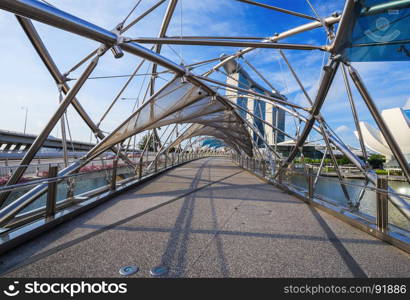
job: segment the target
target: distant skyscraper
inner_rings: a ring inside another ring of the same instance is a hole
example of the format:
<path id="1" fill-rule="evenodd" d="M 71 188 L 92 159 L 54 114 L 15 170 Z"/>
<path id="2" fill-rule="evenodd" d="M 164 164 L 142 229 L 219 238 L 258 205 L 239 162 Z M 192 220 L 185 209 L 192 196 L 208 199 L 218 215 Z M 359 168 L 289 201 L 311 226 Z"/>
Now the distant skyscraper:
<path id="1" fill-rule="evenodd" d="M 245 95 L 246 93 L 235 91 L 227 91 L 226 95 L 229 99 L 245 109 L 247 109 L 257 117 L 253 117 L 244 111 L 239 111 L 240 115 L 245 118 L 255 126 L 266 139 L 270 145 L 274 145 L 275 141 L 279 143 L 284 141 L 284 136 L 282 133 L 276 132 L 269 126 L 257 118 L 259 118 L 284 131 L 285 127 L 285 112 L 276 108 L 271 104 Z M 235 60 L 232 60 L 224 65 L 225 72 L 228 74 L 227 79 L 228 84 L 237 86 L 244 89 L 250 89 L 256 92 L 282 99 L 286 101 L 286 97 L 275 91 L 269 91 L 254 81 L 239 63 Z M 260 147 L 264 147 L 264 143 L 255 132 L 251 132 L 254 140 Z"/>

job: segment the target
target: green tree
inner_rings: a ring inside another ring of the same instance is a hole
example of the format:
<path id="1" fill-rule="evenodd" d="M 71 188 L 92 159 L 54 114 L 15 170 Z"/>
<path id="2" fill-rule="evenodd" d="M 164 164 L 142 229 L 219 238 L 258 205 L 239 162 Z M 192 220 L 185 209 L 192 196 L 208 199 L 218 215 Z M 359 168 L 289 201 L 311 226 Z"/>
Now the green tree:
<path id="1" fill-rule="evenodd" d="M 383 155 L 377 154 L 372 154 L 368 159 L 369 164 L 370 164 L 373 169 L 382 169 L 383 167 L 383 163 L 387 162 L 386 161 L 386 159 Z"/>
<path id="2" fill-rule="evenodd" d="M 337 163 L 340 165 L 346 165 L 350 163 L 349 159 L 345 156 L 343 156 L 343 157 L 337 160 Z"/>
<path id="3" fill-rule="evenodd" d="M 139 141 L 138 145 L 138 149 L 140 150 L 144 150 L 148 140 L 150 138 L 148 147 L 148 151 L 154 151 L 154 144 L 153 139 L 151 135 L 149 133 L 145 135 L 144 135 L 140 141 Z M 151 136 L 151 138 L 149 137 Z"/>

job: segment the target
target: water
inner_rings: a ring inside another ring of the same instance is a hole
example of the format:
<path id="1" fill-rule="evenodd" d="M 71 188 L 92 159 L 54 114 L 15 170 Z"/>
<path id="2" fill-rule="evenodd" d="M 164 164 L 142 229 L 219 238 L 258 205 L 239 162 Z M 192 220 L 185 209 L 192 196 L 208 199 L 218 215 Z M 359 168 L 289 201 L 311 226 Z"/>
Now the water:
<path id="1" fill-rule="evenodd" d="M 347 206 L 347 202 L 344 195 L 337 178 L 331 177 L 320 177 L 315 188 L 315 195 L 325 198 L 342 206 Z M 78 195 L 96 188 L 106 186 L 111 178 L 111 171 L 104 171 L 86 174 L 75 177 L 74 191 L 74 195 Z M 367 189 L 360 204 L 360 211 L 372 216 L 376 216 L 376 193 Z M 389 222 L 395 225 L 410 231 L 410 222 L 393 206 L 389 202 Z M 364 180 L 358 179 L 346 179 L 346 187 L 352 201 L 356 202 L 361 189 L 358 185 L 364 185 Z M 403 194 L 410 195 L 410 186 L 407 182 L 389 181 L 389 186 L 399 193 Z M 299 175 L 294 175 L 289 179 L 291 184 L 303 189 L 307 189 L 307 181 L 305 176 Z M 45 194 L 28 206 L 21 212 L 26 212 L 44 206 L 46 202 L 47 195 Z M 67 195 L 67 181 L 58 184 L 57 193 L 57 202 L 66 199 Z M 27 189 L 13 192 L 8 199 L 7 203 L 12 202 L 30 189 Z M 127 178 L 134 175 L 133 170 L 126 168 L 119 168 L 118 175 L 122 175 Z"/>
<path id="2" fill-rule="evenodd" d="M 336 203 L 342 206 L 347 206 L 347 201 L 344 195 L 343 191 L 337 178 L 331 177 L 320 177 L 315 188 L 315 195 L 326 199 Z M 367 189 L 365 192 L 361 201 L 359 211 L 372 216 L 376 216 L 376 192 Z M 389 222 L 395 225 L 410 231 L 410 223 L 389 201 Z M 366 182 L 362 179 L 346 179 L 346 188 L 350 198 L 354 204 L 357 200 L 361 190 L 361 188 Z M 389 181 L 389 187 L 393 188 L 398 193 L 410 195 L 410 186 L 407 182 Z M 289 179 L 291 184 L 304 189 L 307 189 L 307 180 L 305 176 L 299 175 L 294 175 Z M 375 186 L 369 183 L 369 187 L 373 187 Z M 410 203 L 409 199 L 406 200 Z"/>
<path id="3" fill-rule="evenodd" d="M 105 170 L 103 171 L 88 173 L 73 177 L 73 196 L 74 196 L 108 185 L 110 182 L 112 174 L 112 170 Z M 28 212 L 35 209 L 45 206 L 47 199 L 47 195 L 46 193 L 40 197 L 21 211 L 21 213 Z M 68 182 L 69 181 L 65 180 L 57 185 L 57 202 L 67 199 L 68 186 Z M 29 187 L 12 192 L 8 198 L 4 206 L 5 206 L 17 199 L 28 191 L 33 187 Z M 116 175 L 122 175 L 125 179 L 135 174 L 134 173 L 133 170 L 123 167 L 125 168 L 119 168 Z"/>

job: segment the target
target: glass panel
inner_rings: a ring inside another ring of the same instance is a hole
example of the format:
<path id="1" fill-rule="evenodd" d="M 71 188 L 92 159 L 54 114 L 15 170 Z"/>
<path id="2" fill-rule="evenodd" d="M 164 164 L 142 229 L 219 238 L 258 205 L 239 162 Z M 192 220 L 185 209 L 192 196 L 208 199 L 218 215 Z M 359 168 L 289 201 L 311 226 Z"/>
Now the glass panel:
<path id="1" fill-rule="evenodd" d="M 389 202 L 388 207 L 389 224 L 392 224 L 402 229 L 408 230 L 410 235 L 410 223 L 407 219 L 407 218 L 402 215 L 398 209 Z M 391 228 L 390 226 L 390 230 L 393 230 L 392 226 Z"/>
<path id="2" fill-rule="evenodd" d="M 390 202 L 389 205 L 389 223 L 390 223 L 399 227 L 407 230 L 410 231 L 410 222 L 400 213 L 396 207 L 394 207 Z M 401 197 L 401 198 L 410 203 L 410 188 L 410 184 L 404 181 L 389 181 L 389 187 L 390 187 L 395 190 L 395 192 L 405 195 L 409 195 L 406 199 L 406 197 Z"/>

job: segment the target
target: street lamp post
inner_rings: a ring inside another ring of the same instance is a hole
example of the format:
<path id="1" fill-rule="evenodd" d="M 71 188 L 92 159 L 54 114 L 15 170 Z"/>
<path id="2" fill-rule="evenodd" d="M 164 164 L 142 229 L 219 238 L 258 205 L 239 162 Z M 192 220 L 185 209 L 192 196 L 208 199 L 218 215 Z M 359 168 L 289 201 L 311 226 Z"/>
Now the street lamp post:
<path id="1" fill-rule="evenodd" d="M 27 121 L 28 113 L 28 107 L 26 106 L 20 108 L 25 110 L 25 115 L 24 130 L 24 134 L 26 134 Z"/>

